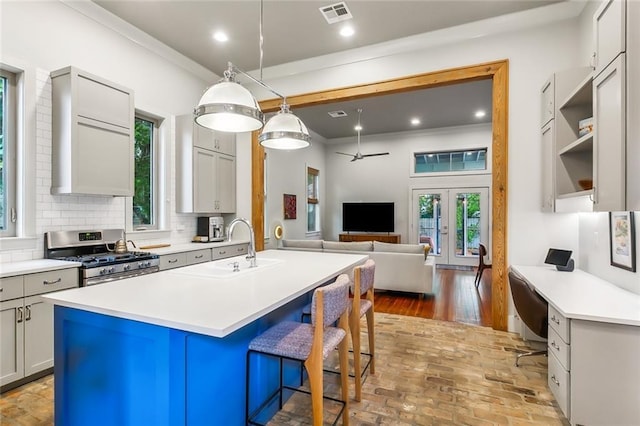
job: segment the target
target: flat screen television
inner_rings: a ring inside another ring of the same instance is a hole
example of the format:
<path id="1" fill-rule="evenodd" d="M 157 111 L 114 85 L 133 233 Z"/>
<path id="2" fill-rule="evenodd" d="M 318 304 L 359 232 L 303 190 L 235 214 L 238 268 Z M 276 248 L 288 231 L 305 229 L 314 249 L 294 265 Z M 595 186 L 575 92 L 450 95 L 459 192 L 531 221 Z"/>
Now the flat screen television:
<path id="1" fill-rule="evenodd" d="M 343 232 L 394 232 L 394 202 L 345 202 L 343 205 Z"/>

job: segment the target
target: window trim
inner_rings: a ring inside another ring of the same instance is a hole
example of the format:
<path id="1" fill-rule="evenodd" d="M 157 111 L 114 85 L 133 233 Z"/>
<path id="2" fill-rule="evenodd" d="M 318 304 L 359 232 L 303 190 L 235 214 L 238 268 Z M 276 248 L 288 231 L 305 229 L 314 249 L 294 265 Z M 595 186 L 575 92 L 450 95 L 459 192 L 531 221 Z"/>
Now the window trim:
<path id="1" fill-rule="evenodd" d="M 18 187 L 19 183 L 17 179 L 18 157 L 18 150 L 19 146 L 17 137 L 18 133 L 18 118 L 19 114 L 18 103 L 18 76 L 14 73 L 0 67 L 0 77 L 6 78 L 8 89 L 5 93 L 7 96 L 6 100 L 7 109 L 3 116 L 7 140 L 3 142 L 5 151 L 3 160 L 7 170 L 5 186 L 7 204 L 6 206 L 7 223 L 6 229 L 0 231 L 0 238 L 5 238 L 16 237 L 18 234 L 18 224 L 20 209 L 18 209 L 17 200 Z"/>
<path id="2" fill-rule="evenodd" d="M 125 228 L 128 235 L 138 235 L 144 238 L 159 238 L 171 236 L 167 224 L 167 205 L 161 201 L 166 199 L 168 162 L 166 145 L 170 138 L 170 131 L 168 122 L 162 115 L 154 113 L 136 107 L 134 117 L 153 122 L 154 126 L 152 151 L 153 155 L 152 173 L 153 185 L 153 206 L 152 210 L 154 214 L 153 225 L 147 226 L 133 227 L 133 196 L 127 197 L 125 202 L 126 212 L 126 224 Z"/>
<path id="3" fill-rule="evenodd" d="M 306 167 L 305 182 L 305 189 L 307 202 L 306 205 L 306 234 L 317 234 L 321 233 L 320 212 L 320 203 L 319 199 L 320 185 L 319 169 L 308 166 Z M 316 226 L 314 230 L 309 230 L 309 205 L 314 205 L 316 209 L 315 211 L 316 219 Z M 309 195 L 309 176 L 314 176 L 313 194 Z"/>

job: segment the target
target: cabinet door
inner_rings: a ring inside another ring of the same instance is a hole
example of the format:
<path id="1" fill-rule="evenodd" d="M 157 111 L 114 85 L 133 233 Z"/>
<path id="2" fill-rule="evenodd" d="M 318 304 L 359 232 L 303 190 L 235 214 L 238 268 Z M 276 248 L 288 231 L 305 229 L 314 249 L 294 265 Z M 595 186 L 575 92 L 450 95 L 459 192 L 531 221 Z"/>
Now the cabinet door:
<path id="1" fill-rule="evenodd" d="M 551 120 L 542 130 L 541 145 L 542 143 L 542 203 L 541 207 L 543 212 L 554 212 L 555 208 L 555 197 L 554 184 L 555 180 L 554 175 L 554 158 L 555 154 L 554 141 L 554 134 L 555 120 Z"/>
<path id="2" fill-rule="evenodd" d="M 595 49 L 595 75 L 600 74 L 616 57 L 620 53 L 626 50 L 626 0 L 606 0 L 595 13 L 593 19 L 593 26 Z"/>
<path id="3" fill-rule="evenodd" d="M 53 305 L 44 302 L 40 296 L 25 297 L 24 306 L 24 363 L 25 377 L 53 366 Z"/>
<path id="4" fill-rule="evenodd" d="M 193 151 L 193 198 L 194 212 L 199 213 L 216 212 L 215 186 L 216 182 L 216 164 L 217 154 L 211 151 L 194 146 Z"/>
<path id="5" fill-rule="evenodd" d="M 79 119 L 77 126 L 77 143 L 72 154 L 73 182 L 74 193 L 111 195 L 122 196 L 132 196 L 134 181 L 134 154 L 132 136 L 129 132 L 112 126 L 113 128 L 97 126 L 85 119 Z"/>
<path id="6" fill-rule="evenodd" d="M 217 207 L 216 211 L 222 213 L 234 213 L 236 208 L 236 176 L 235 157 L 222 154 L 218 154 L 216 165 L 216 169 Z"/>
<path id="7" fill-rule="evenodd" d="M 193 139 L 193 145 L 205 149 L 230 155 L 235 155 L 235 135 L 231 133 L 221 132 L 217 132 L 199 125 L 193 122 Z"/>
<path id="8" fill-rule="evenodd" d="M 77 80 L 77 112 L 79 116 L 93 119 L 101 122 L 115 125 L 127 129 L 131 129 L 131 95 L 127 92 L 83 75 L 78 75 Z"/>
<path id="9" fill-rule="evenodd" d="M 555 88 L 555 76 L 552 75 L 549 80 L 546 81 L 541 90 L 541 126 L 543 126 L 547 123 L 554 118 L 555 104 L 554 100 Z"/>
<path id="10" fill-rule="evenodd" d="M 24 376 L 24 317 L 23 298 L 0 303 L 0 385 L 4 385 L 20 379 Z"/>
<path id="11" fill-rule="evenodd" d="M 626 174 L 625 154 L 626 134 L 626 114 L 625 95 L 626 91 L 625 68 L 625 56 L 623 53 L 601 73 L 595 78 L 593 87 L 594 113 L 594 211 L 614 211 L 625 210 Z"/>

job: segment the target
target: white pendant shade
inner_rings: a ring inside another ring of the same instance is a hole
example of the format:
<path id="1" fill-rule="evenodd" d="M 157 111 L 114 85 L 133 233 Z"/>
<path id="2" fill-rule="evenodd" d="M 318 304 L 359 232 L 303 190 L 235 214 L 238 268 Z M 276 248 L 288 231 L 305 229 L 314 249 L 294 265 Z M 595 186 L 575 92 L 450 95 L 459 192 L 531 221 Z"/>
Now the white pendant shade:
<path id="1" fill-rule="evenodd" d="M 308 147 L 311 139 L 308 131 L 306 127 L 299 118 L 290 112 L 285 105 L 283 109 L 270 119 L 264 127 L 259 137 L 260 144 L 266 148 L 285 150 L 293 150 Z"/>
<path id="2" fill-rule="evenodd" d="M 260 129 L 263 125 L 263 115 L 256 100 L 248 90 L 235 81 L 223 81 L 212 86 L 203 94 L 194 112 L 196 122 L 200 125 L 214 130 L 226 132 L 246 132 Z"/>

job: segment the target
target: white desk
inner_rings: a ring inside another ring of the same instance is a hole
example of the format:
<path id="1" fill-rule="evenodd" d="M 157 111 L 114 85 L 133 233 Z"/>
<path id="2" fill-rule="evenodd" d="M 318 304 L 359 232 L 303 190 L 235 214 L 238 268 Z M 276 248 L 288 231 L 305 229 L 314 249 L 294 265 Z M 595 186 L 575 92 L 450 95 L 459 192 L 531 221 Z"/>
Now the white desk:
<path id="1" fill-rule="evenodd" d="M 551 266 L 512 266 L 513 270 L 520 275 L 549 302 L 549 385 L 564 413 L 573 425 L 640 425 L 640 295 L 629 292 L 583 271 L 560 272 Z"/>

